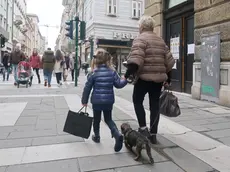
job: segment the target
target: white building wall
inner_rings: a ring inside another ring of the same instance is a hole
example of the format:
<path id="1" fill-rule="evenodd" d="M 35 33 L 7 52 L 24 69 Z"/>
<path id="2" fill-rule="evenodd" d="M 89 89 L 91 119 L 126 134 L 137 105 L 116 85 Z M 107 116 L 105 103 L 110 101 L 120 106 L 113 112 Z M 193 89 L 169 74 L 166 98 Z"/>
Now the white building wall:
<path id="1" fill-rule="evenodd" d="M 16 20 L 19 15 L 22 21 L 22 24 L 18 27 L 22 28 L 25 27 L 26 21 L 27 20 L 26 13 L 27 4 L 25 0 L 18 0 L 14 1 L 14 20 Z M 13 35 L 15 39 L 15 43 L 20 42 L 18 43 L 25 44 L 26 40 L 25 41 L 25 36 L 21 31 L 21 29 L 20 29 L 14 25 L 13 28 Z"/>
<path id="2" fill-rule="evenodd" d="M 116 7 L 117 12 L 115 16 L 112 16 L 108 15 L 108 1 L 110 0 L 85 0 L 84 7 L 85 13 L 84 11 L 85 16 L 84 16 L 86 23 L 87 21 L 86 29 L 87 27 L 87 32 L 86 37 L 94 36 L 95 38 L 114 39 L 114 32 L 118 33 L 119 35 L 123 34 L 127 34 L 127 35 L 131 34 L 132 38 L 138 35 L 138 18 L 133 18 L 132 7 L 132 2 L 136 0 L 117 0 L 116 1 L 117 6 Z M 141 16 L 144 12 L 144 0 L 137 0 L 135 1 L 141 3 Z"/>

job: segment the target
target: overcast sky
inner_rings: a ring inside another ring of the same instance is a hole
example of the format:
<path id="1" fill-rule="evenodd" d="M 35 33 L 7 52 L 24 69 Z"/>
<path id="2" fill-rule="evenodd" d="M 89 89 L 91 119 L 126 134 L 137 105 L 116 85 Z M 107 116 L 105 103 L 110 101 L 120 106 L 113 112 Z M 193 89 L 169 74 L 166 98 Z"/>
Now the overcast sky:
<path id="1" fill-rule="evenodd" d="M 62 5 L 62 0 L 27 0 L 27 13 L 33 13 L 38 15 L 40 22 L 39 24 L 41 25 L 45 25 L 47 24 L 51 26 L 60 26 L 61 18 L 64 7 Z M 47 27 L 44 27 L 40 26 L 40 30 L 43 36 L 47 37 L 48 34 L 48 43 L 50 48 L 54 49 L 56 39 L 59 33 L 59 29 L 53 27 L 49 27 L 48 32 L 47 31 Z"/>

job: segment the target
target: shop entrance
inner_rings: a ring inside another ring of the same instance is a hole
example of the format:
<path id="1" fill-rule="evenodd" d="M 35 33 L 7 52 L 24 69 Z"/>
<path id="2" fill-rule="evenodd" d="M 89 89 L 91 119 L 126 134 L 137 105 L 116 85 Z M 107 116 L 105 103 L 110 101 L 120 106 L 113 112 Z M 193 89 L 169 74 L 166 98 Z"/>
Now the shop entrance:
<path id="1" fill-rule="evenodd" d="M 186 1 L 186 2 L 166 10 L 164 14 L 164 26 L 165 34 L 164 34 L 166 42 L 169 47 L 174 54 L 173 55 L 176 60 L 176 64 L 172 72 L 172 89 L 176 91 L 181 92 L 191 93 L 191 89 L 193 77 L 193 73 L 194 51 L 194 1 Z"/>

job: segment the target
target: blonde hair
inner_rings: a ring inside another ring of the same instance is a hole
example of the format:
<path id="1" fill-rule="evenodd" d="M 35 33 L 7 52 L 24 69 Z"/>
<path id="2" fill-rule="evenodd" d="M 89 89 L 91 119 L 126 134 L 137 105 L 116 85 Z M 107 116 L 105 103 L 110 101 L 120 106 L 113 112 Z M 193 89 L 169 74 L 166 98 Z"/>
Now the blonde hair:
<path id="1" fill-rule="evenodd" d="M 96 50 L 95 57 L 92 59 L 91 64 L 91 69 L 93 70 L 100 65 L 104 64 L 108 67 L 114 70 L 114 69 L 112 65 L 112 56 L 105 50 L 101 48 L 99 48 Z"/>
<path id="2" fill-rule="evenodd" d="M 139 21 L 139 27 L 142 27 L 144 30 L 153 31 L 155 26 L 155 20 L 150 16 L 148 16 L 144 15 L 144 17 L 143 15 Z"/>

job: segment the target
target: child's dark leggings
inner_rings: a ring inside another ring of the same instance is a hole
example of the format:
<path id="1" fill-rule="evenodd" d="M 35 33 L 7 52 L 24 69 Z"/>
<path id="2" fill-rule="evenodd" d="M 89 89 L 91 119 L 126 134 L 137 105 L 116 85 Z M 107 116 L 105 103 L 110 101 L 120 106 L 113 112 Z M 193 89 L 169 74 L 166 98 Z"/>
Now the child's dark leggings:
<path id="1" fill-rule="evenodd" d="M 115 132 L 118 132 L 117 127 L 113 120 L 112 119 L 112 110 L 103 110 L 105 124 L 106 123 L 110 129 L 112 134 L 115 134 Z M 101 115 L 102 111 L 98 110 L 93 110 L 94 119 L 93 123 L 93 127 L 94 133 L 96 137 L 99 136 L 100 136 L 100 129 Z"/>

